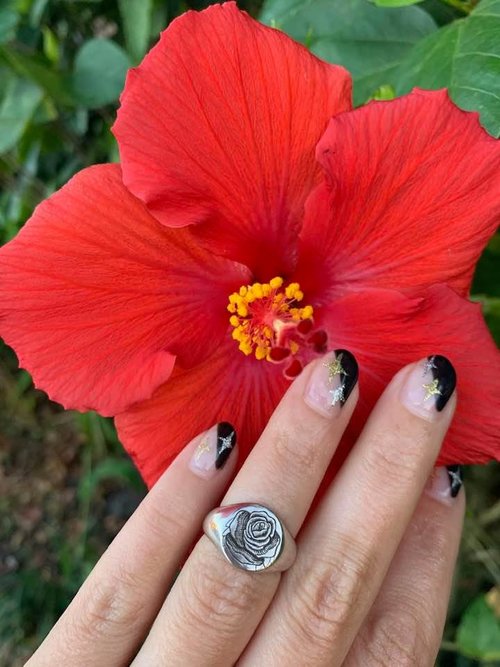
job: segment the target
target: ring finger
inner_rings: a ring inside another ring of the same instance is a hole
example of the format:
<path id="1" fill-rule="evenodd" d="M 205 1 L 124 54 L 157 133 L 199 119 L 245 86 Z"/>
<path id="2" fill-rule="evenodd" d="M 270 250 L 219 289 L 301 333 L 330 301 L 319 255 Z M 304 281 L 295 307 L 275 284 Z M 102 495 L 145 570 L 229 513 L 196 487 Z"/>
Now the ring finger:
<path id="1" fill-rule="evenodd" d="M 442 637 L 450 594 L 453 572 L 459 546 L 465 506 L 465 494 L 459 491 L 462 483 L 457 465 L 448 470 L 443 467 L 434 471 L 401 543 L 379 594 L 351 648 L 343 667 L 354 667 L 371 663 L 393 665 L 434 665 Z"/>
<path id="2" fill-rule="evenodd" d="M 266 429 L 223 500 L 223 505 L 246 502 L 260 503 L 274 510 L 293 536 L 298 532 L 354 408 L 357 398 L 357 363 L 347 351 L 338 350 L 310 365 L 292 385 L 272 417 Z M 195 548 L 165 602 L 144 645 L 134 663 L 135 667 L 157 664 L 180 665 L 212 665 L 233 664 L 242 652 L 274 596 L 280 577 L 278 572 L 272 571 L 256 574 L 234 569 L 204 535 Z"/>

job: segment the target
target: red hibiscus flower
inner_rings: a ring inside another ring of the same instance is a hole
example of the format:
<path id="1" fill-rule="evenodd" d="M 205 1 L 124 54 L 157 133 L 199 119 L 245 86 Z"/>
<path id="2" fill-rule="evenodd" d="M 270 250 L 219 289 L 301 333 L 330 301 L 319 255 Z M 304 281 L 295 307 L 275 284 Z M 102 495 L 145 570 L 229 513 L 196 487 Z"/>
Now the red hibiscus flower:
<path id="1" fill-rule="evenodd" d="M 406 97 L 350 111 L 350 77 L 344 69 L 322 62 L 280 32 L 261 26 L 230 3 L 186 14 L 172 23 L 140 66 L 129 73 L 114 131 L 120 147 L 122 166 L 107 164 L 86 169 L 40 206 L 16 238 L 1 250 L 0 334 L 18 353 L 20 363 L 32 373 L 35 383 L 65 407 L 115 416 L 120 438 L 151 485 L 190 437 L 222 418 L 236 424 L 243 453 L 247 454 L 292 378 L 304 364 L 327 347 L 351 349 L 359 361 L 361 398 L 352 429 L 343 442 L 346 451 L 388 379 L 404 364 L 430 354 L 445 354 L 458 369 L 459 408 L 440 457 L 441 464 L 482 462 L 499 456 L 500 358 L 476 305 L 466 300 L 475 264 L 500 217 L 500 144 L 482 130 L 475 115 L 454 107 L 445 92 L 415 91 Z"/>

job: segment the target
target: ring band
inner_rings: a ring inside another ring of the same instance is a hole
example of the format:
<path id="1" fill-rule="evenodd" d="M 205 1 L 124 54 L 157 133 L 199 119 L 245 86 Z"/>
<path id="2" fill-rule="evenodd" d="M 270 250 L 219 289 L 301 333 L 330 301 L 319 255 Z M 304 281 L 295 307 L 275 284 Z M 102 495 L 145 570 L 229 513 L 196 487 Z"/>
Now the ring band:
<path id="1" fill-rule="evenodd" d="M 254 503 L 242 503 L 213 509 L 206 517 L 203 523 L 204 532 L 232 565 L 246 571 L 256 572 L 272 569 L 276 571 L 283 571 L 287 569 L 293 564 L 296 554 L 296 547 L 294 539 L 275 513 L 267 507 Z"/>

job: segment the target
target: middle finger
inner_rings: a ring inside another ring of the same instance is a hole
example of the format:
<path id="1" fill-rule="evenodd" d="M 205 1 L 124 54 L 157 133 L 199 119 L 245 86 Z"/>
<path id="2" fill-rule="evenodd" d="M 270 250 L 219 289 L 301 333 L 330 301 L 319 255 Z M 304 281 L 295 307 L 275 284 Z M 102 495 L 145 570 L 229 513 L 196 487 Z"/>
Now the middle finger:
<path id="1" fill-rule="evenodd" d="M 444 357 L 434 356 L 399 372 L 377 403 L 359 439 L 315 514 L 301 535 L 296 563 L 286 572 L 277 595 L 239 665 L 288 665 L 292 655 L 294 664 L 336 666 L 342 663 L 374 600 L 420 497 L 452 417 L 455 401 L 455 371 Z"/>
<path id="2" fill-rule="evenodd" d="M 270 507 L 294 536 L 298 532 L 354 408 L 357 397 L 357 363 L 347 351 L 338 350 L 311 364 L 291 386 L 225 497 L 222 505 L 245 502 L 261 503 Z M 220 665 L 233 664 L 240 655 L 261 619 L 274 594 L 281 574 L 271 571 L 257 574 L 238 570 L 231 566 L 204 535 L 193 551 L 165 603 L 134 665 Z"/>

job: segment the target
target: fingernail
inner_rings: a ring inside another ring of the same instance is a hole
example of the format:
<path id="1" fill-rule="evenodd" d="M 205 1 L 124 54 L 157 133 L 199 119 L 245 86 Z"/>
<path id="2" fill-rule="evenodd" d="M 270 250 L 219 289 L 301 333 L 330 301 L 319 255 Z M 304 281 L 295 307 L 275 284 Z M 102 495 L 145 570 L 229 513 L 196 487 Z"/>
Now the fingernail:
<path id="1" fill-rule="evenodd" d="M 358 365 L 354 356 L 348 350 L 338 349 L 326 355 L 315 367 L 305 392 L 304 399 L 307 405 L 324 416 L 329 417 L 336 415 L 347 401 L 358 380 Z"/>
<path id="2" fill-rule="evenodd" d="M 439 355 L 434 355 L 428 357 L 417 365 L 408 376 L 401 392 L 401 399 L 403 403 L 411 412 L 428 420 L 434 420 L 444 408 L 454 391 L 456 384 L 456 373 L 451 363 L 446 357 Z"/>
<path id="3" fill-rule="evenodd" d="M 207 479 L 213 477 L 217 470 L 222 469 L 229 457 L 236 443 L 236 432 L 233 426 L 226 422 L 221 422 L 210 429 L 200 436 L 198 444 L 194 452 L 189 464 L 190 469 L 197 475 Z"/>
<path id="4" fill-rule="evenodd" d="M 452 465 L 447 467 L 447 471 L 449 479 L 450 485 L 450 493 L 452 498 L 455 498 L 458 494 L 463 485 L 463 473 L 461 465 Z"/>
<path id="5" fill-rule="evenodd" d="M 425 490 L 426 494 L 446 504 L 451 504 L 452 500 L 457 497 L 463 485 L 462 468 L 460 465 L 451 465 L 453 466 L 435 468 L 426 486 Z"/>

